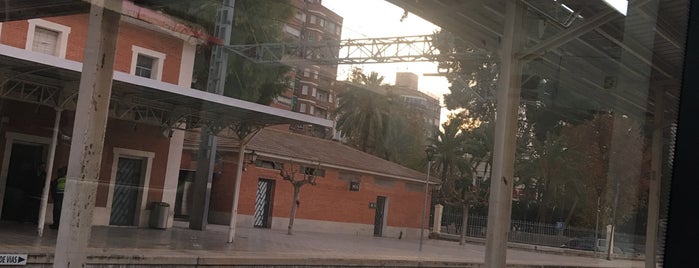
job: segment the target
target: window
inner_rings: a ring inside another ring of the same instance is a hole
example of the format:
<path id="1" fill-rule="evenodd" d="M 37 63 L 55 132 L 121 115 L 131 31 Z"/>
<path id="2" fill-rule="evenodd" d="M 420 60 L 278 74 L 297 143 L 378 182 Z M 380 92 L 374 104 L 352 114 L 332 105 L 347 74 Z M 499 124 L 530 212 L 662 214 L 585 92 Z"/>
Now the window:
<path id="1" fill-rule="evenodd" d="M 322 90 L 318 90 L 317 93 L 317 97 L 316 95 L 317 100 L 324 101 L 324 102 L 328 102 L 329 100 L 329 95 L 327 91 Z"/>
<path id="2" fill-rule="evenodd" d="M 299 106 L 299 112 L 304 113 L 306 113 L 306 106 L 308 106 L 304 103 L 301 103 Z"/>
<path id="3" fill-rule="evenodd" d="M 307 95 L 308 93 L 308 87 L 309 86 L 305 85 L 302 87 L 302 95 Z"/>
<path id="4" fill-rule="evenodd" d="M 301 169 L 305 175 L 314 175 L 320 177 L 324 177 L 325 175 L 325 170 L 320 168 L 312 167 L 301 167 Z"/>
<path id="5" fill-rule="evenodd" d="M 315 24 L 316 22 L 317 17 L 315 15 L 311 15 L 310 18 L 310 23 Z"/>
<path id="6" fill-rule="evenodd" d="M 139 54 L 137 58 L 136 68 L 135 71 L 135 75 L 148 78 L 152 78 L 154 64 L 155 64 L 156 59 L 154 58 Z"/>
<path id="7" fill-rule="evenodd" d="M 315 114 L 315 106 L 310 105 L 312 106 L 308 107 L 310 108 L 309 113 L 310 114 Z"/>
<path id="8" fill-rule="evenodd" d="M 310 75 L 310 69 L 306 68 L 304 70 L 304 77 L 309 77 Z"/>
<path id="9" fill-rule="evenodd" d="M 285 32 L 290 34 L 296 37 L 300 37 L 301 35 L 301 31 L 292 27 L 288 24 L 284 26 L 284 30 Z"/>
<path id="10" fill-rule="evenodd" d="M 328 94 L 328 101 L 329 103 L 333 103 L 333 98 L 331 94 Z"/>
<path id="11" fill-rule="evenodd" d="M 325 25 L 325 19 L 323 19 L 321 18 L 319 22 L 319 25 L 322 27 L 326 26 Z"/>
<path id="12" fill-rule="evenodd" d="M 317 89 L 314 87 L 313 86 L 311 96 L 316 97 Z"/>
<path id="13" fill-rule="evenodd" d="M 296 10 L 295 18 L 297 19 L 305 22 L 306 18 L 306 14 L 304 13 L 300 10 Z"/>
<path id="14" fill-rule="evenodd" d="M 318 79 L 319 77 L 319 72 L 318 71 L 314 71 L 314 79 Z"/>
<path id="15" fill-rule="evenodd" d="M 72 29 L 70 27 L 44 20 L 40 19 L 32 19 L 28 20 L 29 24 L 25 49 L 44 54 L 56 56 L 65 59 L 69 33 Z"/>
<path id="16" fill-rule="evenodd" d="M 60 33 L 59 32 L 40 27 L 36 27 L 35 29 L 33 42 L 32 43 L 32 51 L 55 56 L 57 55 L 57 52 Z"/>
<path id="17" fill-rule="evenodd" d="M 163 53 L 140 47 L 134 45 L 132 48 L 132 59 L 131 74 L 142 77 L 158 80 L 162 80 L 163 65 L 166 55 Z"/>
<path id="18" fill-rule="evenodd" d="M 261 160 L 259 160 L 259 159 L 255 161 L 255 166 L 257 167 L 269 169 L 281 170 L 282 166 L 282 163 L 273 161 Z"/>

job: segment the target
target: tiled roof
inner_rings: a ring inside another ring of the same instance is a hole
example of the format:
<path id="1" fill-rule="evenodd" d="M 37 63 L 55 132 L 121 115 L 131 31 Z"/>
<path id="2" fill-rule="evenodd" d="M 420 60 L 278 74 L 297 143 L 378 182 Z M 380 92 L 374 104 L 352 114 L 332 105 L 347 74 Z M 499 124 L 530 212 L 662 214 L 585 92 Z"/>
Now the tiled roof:
<path id="1" fill-rule="evenodd" d="M 321 166 L 331 166 L 343 170 L 347 170 L 362 173 L 375 173 L 376 175 L 418 181 L 425 181 L 426 174 L 360 151 L 337 142 L 273 129 L 263 129 L 251 140 L 245 149 L 253 150 L 257 153 L 280 159 L 289 159 L 300 162 L 319 162 Z M 233 136 L 223 132 L 218 141 L 219 151 L 225 151 L 238 150 L 238 139 Z M 198 143 L 198 132 L 188 132 L 185 142 L 185 147 L 195 148 Z M 437 181 L 433 176 L 432 181 Z"/>

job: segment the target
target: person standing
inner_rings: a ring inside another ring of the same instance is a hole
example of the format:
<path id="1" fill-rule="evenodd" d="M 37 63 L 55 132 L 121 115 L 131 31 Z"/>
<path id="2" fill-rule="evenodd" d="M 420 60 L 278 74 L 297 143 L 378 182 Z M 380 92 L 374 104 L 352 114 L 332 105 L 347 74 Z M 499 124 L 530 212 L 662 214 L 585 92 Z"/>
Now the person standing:
<path id="1" fill-rule="evenodd" d="M 61 214 L 62 205 L 66 182 L 67 168 L 65 167 L 60 167 L 57 172 L 57 178 L 53 180 L 51 184 L 53 203 L 53 223 L 48 226 L 52 229 L 57 229 L 59 226 Z"/>

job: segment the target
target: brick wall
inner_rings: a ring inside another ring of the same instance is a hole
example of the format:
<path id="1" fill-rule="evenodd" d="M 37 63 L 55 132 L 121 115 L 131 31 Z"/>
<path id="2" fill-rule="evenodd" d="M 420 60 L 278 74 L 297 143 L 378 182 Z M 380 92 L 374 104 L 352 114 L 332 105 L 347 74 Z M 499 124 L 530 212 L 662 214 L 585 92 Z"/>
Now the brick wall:
<path id="1" fill-rule="evenodd" d="M 112 169 L 113 151 L 114 147 L 154 152 L 149 188 L 147 201 L 160 201 L 162 197 L 162 192 L 168 155 L 169 139 L 163 137 L 159 127 L 150 126 L 121 120 L 110 119 L 107 125 L 100 174 L 96 206 L 101 208 L 106 206 Z M 50 139 L 53 131 L 53 122 L 55 115 L 55 110 L 48 107 L 6 100 L 0 109 L 0 116 L 7 119 L 0 137 L 6 139 L 7 132 L 13 132 L 42 137 Z M 56 174 L 55 170 L 68 164 L 71 140 L 65 139 L 72 136 L 74 112 L 70 111 L 63 111 L 59 128 L 60 132 L 55 156 L 54 169 L 50 174 Z M 0 150 L 4 150 L 5 142 L 0 142 Z M 0 154 L 0 163 L 2 163 L 4 154 Z"/>
<path id="2" fill-rule="evenodd" d="M 387 226 L 399 227 L 419 228 L 423 204 L 424 192 L 406 188 L 404 180 L 392 180 L 391 186 L 376 185 L 372 175 L 361 175 L 360 191 L 354 192 L 349 191 L 349 181 L 339 179 L 339 170 L 325 168 L 325 177 L 318 177 L 316 186 L 306 185 L 301 188 L 299 201 L 300 205 L 296 215 L 297 219 L 302 219 L 374 225 L 375 209 L 369 207 L 369 203 L 376 202 L 377 195 L 388 197 L 387 216 Z M 238 212 L 243 215 L 254 215 L 255 198 L 258 179 L 267 179 L 274 180 L 272 217 L 289 218 L 293 194 L 293 187 L 289 182 L 282 179 L 277 170 L 256 167 L 251 164 L 247 164 L 242 178 Z M 225 153 L 221 173 L 214 176 L 212 184 L 210 208 L 212 212 L 230 213 L 232 204 L 237 157 L 237 153 Z M 195 169 L 196 163 L 191 160 L 191 151 L 186 151 L 183 156 L 183 169 Z"/>
<path id="3" fill-rule="evenodd" d="M 163 53 L 167 56 L 164 61 L 163 70 L 162 81 L 174 84 L 178 83 L 183 45 L 183 41 L 175 37 L 159 32 L 121 21 L 120 25 L 115 62 L 115 70 L 122 72 L 129 73 L 131 68 L 132 54 L 132 45 L 134 45 Z M 44 20 L 67 26 L 71 28 L 66 53 L 66 59 L 75 61 L 82 62 L 87 32 L 88 14 L 75 15 L 58 17 L 44 18 Z M 26 45 L 28 26 L 28 21 L 12 21 L 3 23 L 2 30 L 0 34 L 0 43 L 11 46 L 24 49 Z"/>

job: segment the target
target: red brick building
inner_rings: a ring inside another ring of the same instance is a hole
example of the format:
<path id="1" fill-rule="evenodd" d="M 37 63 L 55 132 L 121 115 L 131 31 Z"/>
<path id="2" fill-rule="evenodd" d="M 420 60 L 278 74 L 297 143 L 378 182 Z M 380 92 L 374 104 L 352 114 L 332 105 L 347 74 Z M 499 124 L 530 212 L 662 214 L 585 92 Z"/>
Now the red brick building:
<path id="1" fill-rule="evenodd" d="M 304 174 L 317 174 L 317 185 L 306 185 L 301 188 L 300 197 L 294 228 L 298 230 L 398 237 L 402 232 L 404 237 L 417 237 L 420 227 L 426 175 L 394 163 L 362 152 L 336 142 L 272 129 L 266 129 L 259 132 L 248 144 L 240 192 L 238 226 L 243 226 L 282 229 L 287 229 L 293 197 L 293 186 L 287 181 L 283 180 L 280 174 L 282 167 L 288 172 L 297 171 L 297 179 Z M 237 165 L 237 140 L 223 137 L 219 141 L 219 156 L 212 184 L 209 223 L 228 224 L 232 205 L 235 173 Z M 182 182 L 192 175 L 197 163 L 193 159 L 199 138 L 192 132 L 185 138 L 185 152 L 182 159 Z M 186 190 L 182 189 L 177 206 L 181 215 L 186 212 Z"/>
<path id="2" fill-rule="evenodd" d="M 93 223 L 97 225 L 123 225 L 146 226 L 149 213 L 147 203 L 155 201 L 174 202 L 178 166 L 180 161 L 183 135 L 182 131 L 170 131 L 169 126 L 157 121 L 153 110 L 137 104 L 142 93 L 162 90 L 171 92 L 190 90 L 195 48 L 207 35 L 167 17 L 125 1 L 117 41 L 114 81 L 110 117 L 107 123 Z M 51 162 L 53 169 L 47 171 L 52 178 L 58 168 L 67 165 L 72 133 L 76 97 L 87 34 L 88 13 L 65 16 L 13 21 L 0 23 L 0 53 L 2 57 L 0 118 L 2 122 L 0 129 L 0 162 L 2 166 L 0 173 L 0 213 L 1 219 L 12 219 L 18 216 L 17 207 L 24 201 L 16 198 L 32 193 L 33 204 L 40 197 L 45 180 L 23 176 L 28 169 L 35 171 L 41 162 Z M 57 126 L 58 138 L 55 147 L 55 158 L 51 154 L 53 126 Z M 29 214 L 39 215 L 38 203 L 31 206 Z M 50 203 L 46 213 L 47 224 L 51 222 Z"/>

